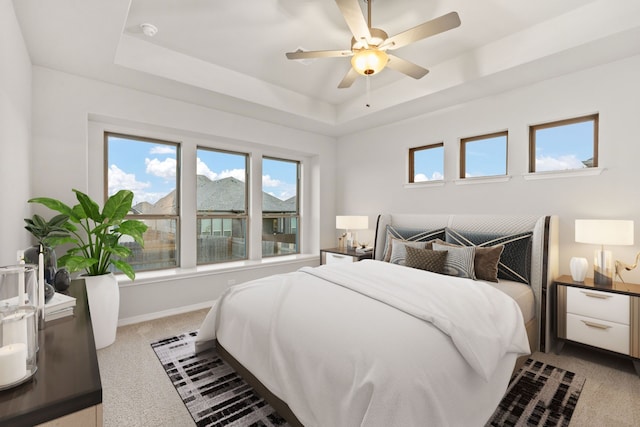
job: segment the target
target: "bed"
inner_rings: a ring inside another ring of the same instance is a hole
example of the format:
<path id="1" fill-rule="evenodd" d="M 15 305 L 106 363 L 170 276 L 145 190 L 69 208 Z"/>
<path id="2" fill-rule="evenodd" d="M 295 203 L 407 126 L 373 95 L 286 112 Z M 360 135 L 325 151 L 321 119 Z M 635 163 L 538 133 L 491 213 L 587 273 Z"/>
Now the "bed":
<path id="1" fill-rule="evenodd" d="M 293 425 L 315 426 L 484 425 L 502 397 L 518 360 L 538 349 L 545 349 L 549 329 L 546 323 L 546 289 L 554 270 L 554 240 L 555 218 L 547 216 L 379 215 L 377 226 L 374 259 L 350 264 L 332 264 L 264 278 L 232 287 L 213 306 L 202 325 L 196 343 L 197 352 L 215 344 L 219 353 Z M 447 245 L 449 254 L 474 251 L 498 241 L 510 250 L 501 252 L 505 257 L 501 273 L 509 278 L 491 282 L 431 272 L 383 260 L 394 250 L 412 241 L 418 248 L 420 240 Z M 517 264 L 506 259 L 518 256 Z"/>

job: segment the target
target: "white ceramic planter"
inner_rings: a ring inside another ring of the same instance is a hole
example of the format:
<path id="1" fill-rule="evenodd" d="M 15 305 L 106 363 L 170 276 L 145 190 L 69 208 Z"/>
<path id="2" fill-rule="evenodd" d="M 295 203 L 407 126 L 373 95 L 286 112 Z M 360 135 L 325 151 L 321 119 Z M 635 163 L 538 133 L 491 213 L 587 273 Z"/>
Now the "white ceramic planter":
<path id="1" fill-rule="evenodd" d="M 109 346 L 115 341 L 119 310 L 119 289 L 117 280 L 113 274 L 109 273 L 101 276 L 82 276 L 85 281 L 89 308 L 96 349 L 100 349 Z"/>
<path id="2" fill-rule="evenodd" d="M 583 282 L 586 276 L 587 271 L 588 267 L 588 262 L 586 258 L 577 257 L 573 257 L 570 261 L 570 268 L 572 279 L 577 282 Z"/>

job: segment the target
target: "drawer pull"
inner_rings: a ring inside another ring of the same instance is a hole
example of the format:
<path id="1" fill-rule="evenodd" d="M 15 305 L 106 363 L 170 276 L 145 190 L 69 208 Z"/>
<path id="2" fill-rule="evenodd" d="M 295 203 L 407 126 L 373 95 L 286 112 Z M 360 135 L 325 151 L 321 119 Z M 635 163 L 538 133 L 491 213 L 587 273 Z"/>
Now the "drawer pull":
<path id="1" fill-rule="evenodd" d="M 611 328 L 611 326 L 599 324 L 583 320 L 581 321 L 587 326 L 599 329 L 601 329 L 605 330 Z"/>
<path id="2" fill-rule="evenodd" d="M 588 297 L 602 299 L 606 299 L 611 298 L 611 295 L 597 293 L 593 293 L 585 291 L 580 291 Z"/>
<path id="3" fill-rule="evenodd" d="M 334 258 L 337 258 L 342 259 L 346 257 L 344 256 L 334 254 L 329 255 Z"/>

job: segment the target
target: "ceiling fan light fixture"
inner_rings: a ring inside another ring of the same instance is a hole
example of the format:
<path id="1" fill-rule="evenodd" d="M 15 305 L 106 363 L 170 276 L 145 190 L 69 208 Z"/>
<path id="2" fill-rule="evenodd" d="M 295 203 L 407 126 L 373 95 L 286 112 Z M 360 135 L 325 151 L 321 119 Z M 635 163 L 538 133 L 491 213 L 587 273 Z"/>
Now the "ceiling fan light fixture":
<path id="1" fill-rule="evenodd" d="M 386 65 L 388 61 L 388 55 L 382 50 L 375 48 L 369 48 L 367 49 L 362 49 L 355 51 L 351 61 L 354 70 L 360 74 L 366 76 L 379 73 Z"/>

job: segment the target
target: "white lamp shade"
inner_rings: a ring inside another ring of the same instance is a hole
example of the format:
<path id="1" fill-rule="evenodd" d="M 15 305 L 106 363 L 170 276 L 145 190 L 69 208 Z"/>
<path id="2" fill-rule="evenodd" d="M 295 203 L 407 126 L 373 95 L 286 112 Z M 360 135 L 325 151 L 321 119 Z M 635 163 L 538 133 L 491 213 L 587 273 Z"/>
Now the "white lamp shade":
<path id="1" fill-rule="evenodd" d="M 336 216 L 336 228 L 339 229 L 353 230 L 364 229 L 368 229 L 368 216 Z"/>
<path id="2" fill-rule="evenodd" d="M 633 245 L 634 241 L 634 222 L 631 220 L 612 220 L 590 219 L 577 219 L 575 222 L 575 241 L 579 243 L 583 243 L 603 245 Z"/>

